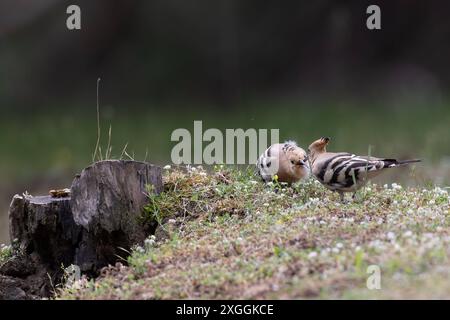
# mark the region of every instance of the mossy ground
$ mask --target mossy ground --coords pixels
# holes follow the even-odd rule
[[[82,279],[71,286],[58,291],[58,299],[273,299],[310,298],[316,299],[403,298],[450,298],[450,208],[448,191],[442,188],[406,189],[396,184],[388,186],[370,185],[359,192],[355,201],[340,203],[338,195],[325,189],[313,179],[292,187],[276,184],[266,185],[260,182],[251,170],[216,168],[212,173],[199,168],[165,170],[165,190],[161,195],[151,197],[145,213],[161,222],[159,234],[148,239],[143,247],[136,247],[128,259],[128,266],[119,265],[105,269],[97,280]],[[371,265],[378,265],[381,271],[381,290],[369,290],[366,285],[369,275],[366,269]]]

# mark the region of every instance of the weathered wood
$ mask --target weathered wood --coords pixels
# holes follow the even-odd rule
[[[75,222],[82,227],[84,231],[75,258],[75,264],[79,266],[82,271],[95,271],[99,268],[117,261],[117,256],[127,255],[121,248],[129,250],[133,244],[142,243],[151,231],[141,222],[142,210],[147,201],[146,190],[146,185],[153,185],[155,192],[162,192],[162,173],[160,168],[144,162],[108,160],[96,163],[82,171],[72,184],[71,207]]]
[[[9,213],[10,225],[10,232],[11,242],[18,244],[20,251],[26,254],[33,254],[38,255],[43,263],[48,265],[52,268],[58,268],[62,264],[67,265],[72,263],[79,237],[82,228],[75,223],[70,207],[70,198],[53,198],[49,196],[23,196],[15,195],[11,204]]]
[[[78,244],[82,228],[75,223],[70,207],[70,198],[53,198],[49,196],[40,196],[34,197],[27,195],[15,195],[11,203],[9,213],[9,223],[11,241],[14,245],[17,256],[0,266],[1,284],[5,288],[0,295],[4,299],[29,299],[41,296],[48,296],[51,292],[50,276],[55,283],[62,274],[61,265],[71,265]]]

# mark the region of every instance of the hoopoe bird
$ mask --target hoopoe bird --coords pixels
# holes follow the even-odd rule
[[[304,149],[298,146],[295,141],[287,141],[284,143],[272,144],[259,158],[256,164],[259,174],[265,182],[273,181],[272,180],[276,174],[279,182],[284,182],[291,184],[308,177],[310,170],[309,168],[307,154]]]
[[[341,152],[339,153],[327,152],[326,148],[331,138],[320,138],[311,144],[308,149],[309,156],[312,173],[325,187],[340,194],[341,201],[344,201],[344,192],[353,192],[353,198],[355,197],[356,191],[366,184],[368,180],[378,175],[386,169],[406,165],[412,163],[420,162],[422,160],[401,160],[360,156],[348,153]]]

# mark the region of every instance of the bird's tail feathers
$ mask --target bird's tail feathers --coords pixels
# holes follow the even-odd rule
[[[412,163],[417,163],[423,161],[420,159],[412,159],[408,160],[404,160],[398,161],[396,162],[400,165],[404,165]]]
[[[409,165],[408,164],[421,162],[421,159],[413,159],[405,160],[387,159],[383,159],[384,165],[384,167],[389,167],[387,168],[393,167],[405,165]]]

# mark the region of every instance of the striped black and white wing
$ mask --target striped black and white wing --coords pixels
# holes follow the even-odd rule
[[[376,175],[377,171],[390,166],[387,159],[384,160],[375,158],[370,158],[347,153],[338,153],[325,158],[315,165],[314,174],[321,183],[331,189],[338,190],[346,189],[354,187],[363,183],[366,179]]]
[[[262,179],[266,182],[271,181],[273,176],[277,173],[279,164],[278,162],[279,158],[278,152],[277,145],[272,145],[260,156],[256,165],[257,165],[258,172]]]

